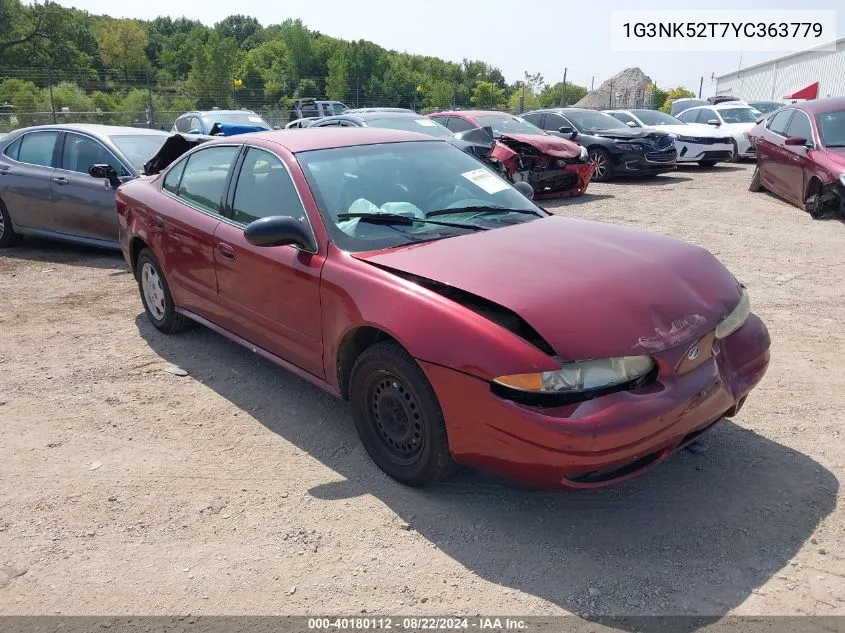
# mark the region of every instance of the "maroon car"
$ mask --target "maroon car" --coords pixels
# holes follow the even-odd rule
[[[187,152],[159,174],[122,185],[117,193],[121,245],[138,281],[146,315],[157,329],[171,334],[195,320],[336,395],[350,400],[358,435],[376,465],[408,485],[429,485],[452,473],[456,463],[482,467],[538,487],[592,487],[613,484],[653,467],[723,418],[735,415],[768,367],[770,339],[766,327],[751,313],[746,289],[708,251],[682,241],[636,229],[550,215],[489,168],[446,141],[410,132],[370,128],[325,129],[258,133],[210,140]]]
[[[805,209],[816,219],[828,213],[837,213],[845,217],[845,98],[831,98],[810,101],[782,108],[768,115],[751,130],[750,135],[757,148],[757,166],[749,189],[756,191],[764,188]]]

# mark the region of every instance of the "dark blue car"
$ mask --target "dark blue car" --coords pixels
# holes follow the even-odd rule
[[[215,124],[238,126],[245,126],[259,130],[279,129],[271,125],[259,115],[249,110],[212,110],[210,111],[194,111],[185,113],[177,118],[171,130],[172,132],[189,133],[209,135]]]

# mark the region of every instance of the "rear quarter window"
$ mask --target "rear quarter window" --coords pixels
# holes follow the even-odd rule
[[[3,153],[8,157],[16,161],[18,160],[18,154],[21,143],[21,139],[20,137],[12,143],[6,147]]]

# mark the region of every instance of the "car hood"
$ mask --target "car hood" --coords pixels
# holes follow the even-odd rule
[[[653,353],[679,345],[689,345],[711,330],[736,306],[740,295],[740,285],[721,263],[702,248],[663,235],[606,223],[552,216],[518,225],[381,251],[353,254],[356,258],[392,271],[418,276],[480,296],[522,316],[562,358],[569,360]]]
[[[669,136],[666,132],[650,129],[632,129],[595,130],[585,129],[580,133],[587,135],[611,139],[628,140],[649,140],[654,143],[665,139]]]
[[[834,148],[825,148],[825,151],[830,160],[845,171],[845,148],[838,147]]]
[[[507,139],[511,139],[515,141],[533,146],[542,153],[561,158],[573,158],[580,155],[580,147],[577,143],[550,135],[536,135],[507,133],[503,133],[500,138]]]

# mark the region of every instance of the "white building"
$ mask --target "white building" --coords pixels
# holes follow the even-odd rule
[[[845,37],[836,40],[836,51],[819,51],[813,50],[797,52],[717,77],[716,95],[731,95],[747,100],[772,100],[781,101],[790,99],[836,97],[845,95]]]

